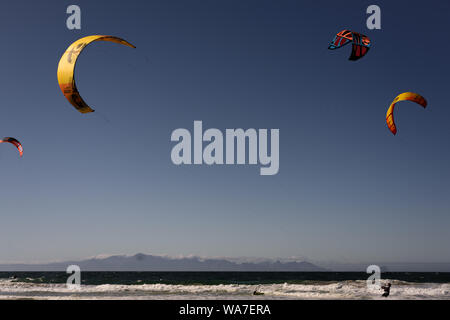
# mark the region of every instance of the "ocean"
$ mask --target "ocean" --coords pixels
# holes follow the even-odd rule
[[[82,272],[81,277],[81,286],[77,288],[70,288],[65,284],[69,275],[63,272],[0,272],[0,299],[108,299],[145,299],[166,300],[189,299],[187,300],[206,299],[237,300],[244,299],[385,299],[380,296],[384,292],[379,288],[368,288],[366,282],[369,275],[365,273],[347,272]],[[387,272],[383,274],[382,284],[389,282],[393,285],[388,299],[429,299],[450,300],[450,273]],[[255,290],[265,295],[252,295]]]

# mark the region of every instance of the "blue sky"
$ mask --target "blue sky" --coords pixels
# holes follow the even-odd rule
[[[0,27],[2,39],[0,84],[2,101],[1,136],[14,136],[23,143],[25,154],[21,160],[11,146],[1,145],[0,160],[2,165],[0,203],[0,262],[76,259],[103,253],[132,254],[138,252],[173,255],[286,257],[303,256],[313,260],[333,260],[343,262],[449,262],[450,172],[448,86],[448,39],[450,3],[443,1],[206,1],[49,1],[8,1],[0,3]],[[203,128],[280,128],[280,172],[274,176],[259,176],[259,166],[175,166],[170,159],[172,131],[180,127],[192,130],[193,120],[203,120]],[[136,45],[136,49],[105,42],[92,43],[79,57],[76,74],[78,88],[85,100],[97,111],[93,114],[81,115],[66,101],[57,84],[56,69],[60,56],[74,40],[92,34],[117,35]],[[356,62],[348,61],[350,46],[334,51],[326,50],[335,33],[346,28],[369,35],[373,44],[367,56]],[[418,92],[429,100],[427,110],[405,101],[395,110],[398,133],[394,138],[385,125],[385,112],[396,95],[405,91]],[[82,13],[82,29],[75,31],[66,29],[66,7],[78,3]],[[382,30],[366,29],[366,7],[378,3],[382,13]]]

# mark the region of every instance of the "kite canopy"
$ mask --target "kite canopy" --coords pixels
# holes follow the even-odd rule
[[[109,41],[135,48],[135,46],[120,38],[112,36],[98,35],[84,37],[72,43],[67,49],[60,59],[57,72],[58,83],[64,95],[71,104],[81,113],[89,113],[95,111],[87,105],[81,97],[76,86],[74,76],[74,71],[77,59],[82,50],[90,43],[96,41]]]
[[[363,57],[367,53],[370,48],[371,44],[370,39],[366,36],[359,33],[348,30],[342,30],[335,36],[328,48],[328,49],[333,50],[337,49],[351,42],[352,42],[352,52],[348,60],[355,61]]]
[[[21,158],[23,155],[23,149],[22,145],[19,141],[14,138],[10,137],[6,137],[2,139],[1,138],[0,143],[9,143],[13,144],[18,150]]]
[[[394,120],[394,114],[393,114],[396,103],[400,101],[412,101],[420,105],[425,109],[427,105],[427,101],[421,95],[411,92],[406,92],[397,96],[393,101],[387,111],[386,118],[387,125],[391,132],[395,135],[397,132],[396,126]]]

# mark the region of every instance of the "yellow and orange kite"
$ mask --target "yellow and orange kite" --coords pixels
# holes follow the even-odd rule
[[[72,43],[67,49],[60,59],[57,72],[58,83],[64,95],[71,104],[81,113],[89,113],[95,111],[87,105],[81,97],[78,91],[75,83],[74,74],[75,65],[78,57],[82,50],[90,43],[96,41],[109,41],[135,48],[135,46],[120,38],[112,36],[102,35],[94,35],[90,36],[84,37]]]
[[[386,116],[386,120],[388,127],[393,134],[395,135],[397,132],[393,114],[396,103],[400,101],[405,101],[407,100],[412,101],[420,105],[425,109],[427,105],[427,101],[421,95],[411,92],[404,92],[406,93],[402,93],[395,98],[391,104],[387,112]]]

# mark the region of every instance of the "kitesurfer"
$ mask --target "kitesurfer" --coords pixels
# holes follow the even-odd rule
[[[390,293],[391,283],[389,283],[386,285],[381,287],[382,290],[383,288],[384,292],[382,295],[384,297],[388,297]]]

